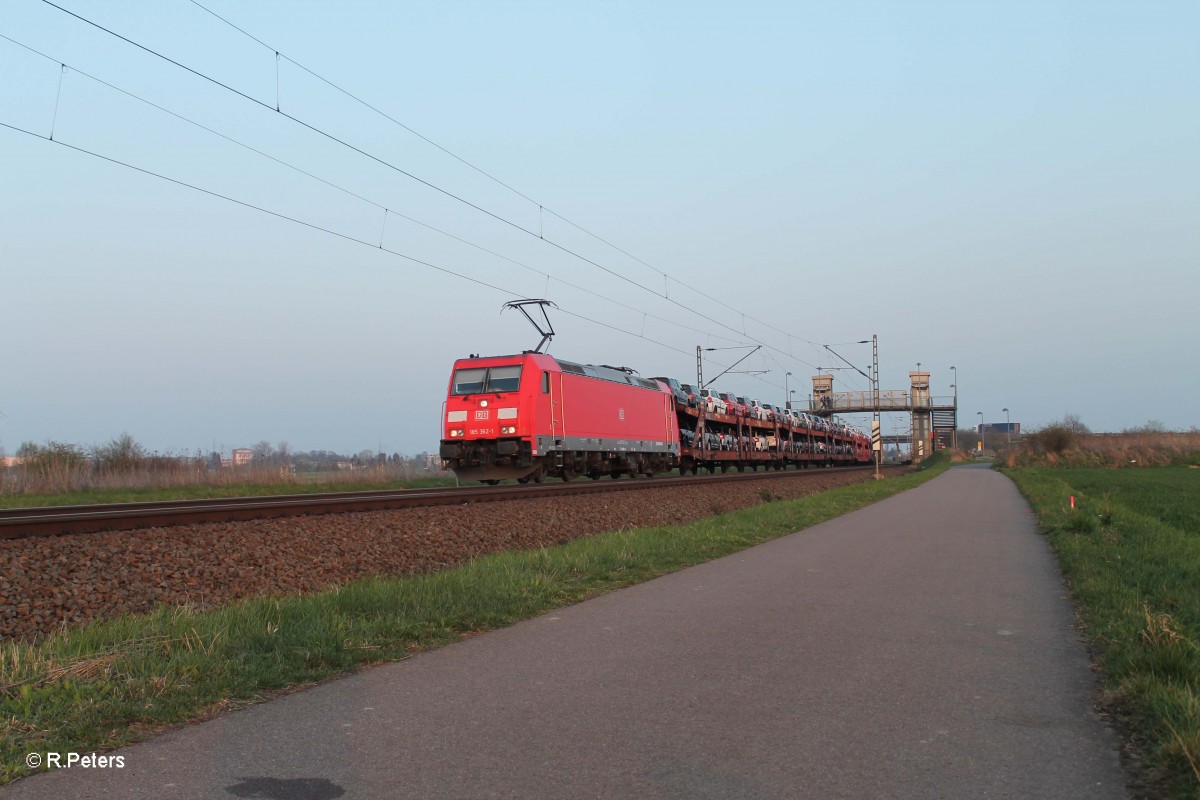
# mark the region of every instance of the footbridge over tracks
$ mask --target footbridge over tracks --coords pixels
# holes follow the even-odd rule
[[[918,461],[932,454],[940,438],[952,438],[957,428],[957,393],[948,397],[935,397],[930,394],[930,373],[926,371],[911,371],[909,390],[880,390],[876,387],[869,391],[833,392],[833,375],[824,373],[812,376],[813,392],[810,398],[810,413],[827,418],[837,414],[860,413],[905,413],[910,415],[910,433],[908,437],[897,436],[883,437],[885,443],[910,444],[913,461]]]

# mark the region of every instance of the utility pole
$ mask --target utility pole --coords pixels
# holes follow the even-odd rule
[[[952,435],[952,450],[957,451],[957,380],[956,367],[952,365],[950,368],[954,376],[954,381],[951,386],[954,391],[954,396],[953,400],[954,410],[953,414],[954,424]]]
[[[872,348],[873,352],[872,361],[872,392],[873,416],[872,433],[873,437],[877,434],[881,437],[879,377],[878,350],[877,334],[872,335]],[[877,451],[872,443],[875,465],[875,480],[881,480],[882,440]]]
[[[882,455],[882,433],[880,427],[880,406],[879,383],[878,352],[877,334],[873,334],[871,340],[861,340],[854,344],[872,344],[872,367],[870,376],[835,351],[827,344],[822,346],[850,368],[867,378],[872,388],[873,419],[872,424],[872,446],[876,469],[875,475],[876,479],[881,479],[880,466]],[[879,440],[879,450],[874,450],[877,436]],[[822,369],[818,367],[819,374]]]

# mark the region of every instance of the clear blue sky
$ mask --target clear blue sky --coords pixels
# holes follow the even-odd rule
[[[267,110],[125,44],[37,0],[0,2],[0,33],[53,57],[53,63],[0,38],[0,122],[198,185],[452,270],[625,331],[560,313],[552,352],[568,359],[634,366],[645,375],[695,376],[695,345],[770,344],[724,387],[781,403],[785,378],[805,398],[815,367],[839,363],[810,343],[847,343],[879,334],[883,388],[904,388],[918,361],[933,373],[934,394],[947,394],[957,365],[963,425],[1005,417],[1032,427],[1074,412],[1095,429],[1117,430],[1153,419],[1180,429],[1200,423],[1200,2],[819,3],[202,2],[218,14],[531,198],[530,202],[297,69],[273,53],[187,1],[63,0],[58,4],[265,102]],[[0,128],[0,445],[12,453],[24,440],[101,443],[125,431],[156,450],[204,450],[286,440],[296,449],[433,451],[449,367],[454,357],[531,348],[537,338],[518,315],[498,312],[507,294],[114,165],[25,134]],[[531,231],[602,265],[621,279],[287,121],[273,109],[280,109]],[[356,199],[90,80],[83,70],[363,196]],[[537,209],[541,203],[639,258],[635,261]],[[438,227],[525,267],[427,230],[397,214]],[[834,348],[865,369],[870,348],[848,344]],[[865,389],[863,378],[842,370],[838,389]],[[714,364],[738,357],[731,351],[709,353]],[[792,335],[741,318],[742,311]]]

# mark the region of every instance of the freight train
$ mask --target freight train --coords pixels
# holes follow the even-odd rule
[[[683,472],[772,469],[871,463],[870,437],[842,423],[706,389],[700,391],[670,378],[642,378],[629,368],[573,363],[533,351],[515,355],[465,358],[454,363],[443,414],[442,460],[459,478],[494,483],[504,479],[540,482],[549,476],[569,480],[584,475],[591,478],[652,475],[678,469]]]

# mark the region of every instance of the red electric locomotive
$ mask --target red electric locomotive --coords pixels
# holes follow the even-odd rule
[[[440,454],[446,465],[461,478],[494,483],[506,478],[525,482],[551,476],[567,480],[583,474],[593,477],[664,473],[679,465],[680,439],[674,399],[668,387],[641,378],[628,369],[560,361],[545,353],[527,352],[518,355],[468,358],[456,360],[448,389]]]

